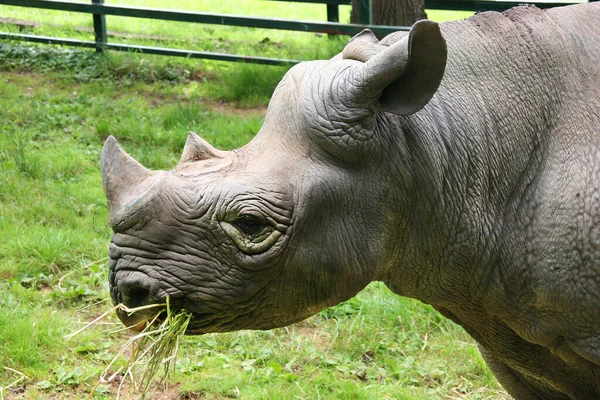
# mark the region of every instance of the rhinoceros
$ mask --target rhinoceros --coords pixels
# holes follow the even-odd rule
[[[124,152],[112,136],[107,139],[101,155],[103,186],[108,200],[110,224],[114,231],[110,246],[110,288],[113,301],[132,307],[160,303],[168,296],[174,307],[194,313],[187,334],[283,327],[351,298],[372,281],[382,281],[395,293],[425,302],[461,326],[475,339],[487,364],[507,391],[517,399],[600,399],[600,2],[546,10],[519,6],[503,13],[485,12],[462,21],[439,24],[428,20],[418,21],[409,32],[396,32],[379,41],[367,31],[353,38],[340,54],[330,60],[303,62],[290,69],[274,91],[261,130],[248,144],[234,151],[219,151],[191,132],[178,165],[171,171],[150,171]],[[136,326],[149,318],[148,314],[118,312],[125,325]]]

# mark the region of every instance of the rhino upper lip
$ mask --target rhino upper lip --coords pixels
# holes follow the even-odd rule
[[[217,316],[212,313],[192,313],[192,319],[189,325],[194,328],[199,328],[209,326],[214,322]],[[156,317],[152,316],[147,317],[144,322],[149,322],[154,320],[154,324],[161,324],[169,317],[166,310],[162,312]],[[176,314],[179,310],[172,310],[171,313]]]

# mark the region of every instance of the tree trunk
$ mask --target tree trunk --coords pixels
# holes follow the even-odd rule
[[[418,20],[426,18],[424,10],[424,0],[372,0],[372,8],[373,24],[380,25],[403,26],[410,26]],[[352,0],[352,4],[351,23],[360,23],[359,6],[359,0]]]

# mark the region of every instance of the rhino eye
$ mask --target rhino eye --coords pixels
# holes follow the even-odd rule
[[[258,234],[266,228],[268,227],[268,224],[252,216],[241,216],[236,219],[233,224],[236,227],[243,233],[249,236],[254,236]]]
[[[241,251],[248,254],[259,254],[269,249],[277,240],[281,236],[281,232],[277,230],[268,222],[256,216],[255,215],[240,215],[231,222],[223,221],[220,224],[223,229]]]

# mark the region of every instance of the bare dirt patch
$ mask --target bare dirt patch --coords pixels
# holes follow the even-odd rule
[[[317,350],[322,351],[326,351],[331,343],[332,338],[330,334],[318,328],[308,325],[302,324],[294,327],[296,335],[306,340],[314,346]]]
[[[215,103],[206,103],[214,112],[222,114],[234,115],[243,117],[256,116],[254,115],[264,116],[267,110],[267,106],[262,106],[247,108],[240,108],[230,103],[226,102],[219,102]]]

